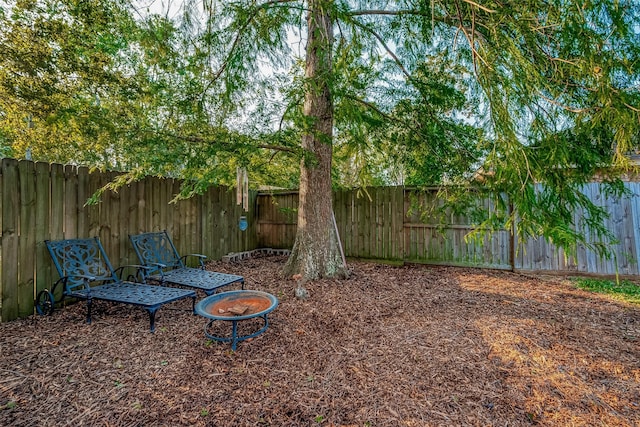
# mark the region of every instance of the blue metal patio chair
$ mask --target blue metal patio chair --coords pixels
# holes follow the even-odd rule
[[[225,286],[238,282],[244,290],[244,278],[241,276],[205,270],[204,260],[206,256],[198,254],[191,254],[180,257],[166,230],[159,232],[151,232],[134,235],[128,235],[141,264],[150,269],[145,270],[146,278],[156,280],[163,284],[169,284],[180,285],[202,290],[208,295],[212,295],[217,290]],[[186,267],[186,260],[189,256],[198,258],[199,268]]]
[[[162,305],[185,298],[192,298],[192,308],[195,314],[195,291],[124,281],[120,276],[126,267],[133,267],[137,269],[135,275],[129,275],[129,279],[135,280],[140,277],[144,278],[144,266],[124,266],[114,270],[99,239],[97,237],[86,239],[71,239],[55,241],[46,240],[45,243],[60,277],[51,290],[46,289],[38,293],[35,304],[37,312],[41,314],[51,314],[56,303],[61,301],[68,297],[86,300],[87,306],[87,323],[91,323],[92,300],[102,300],[139,306],[146,310],[149,314],[151,332],[155,331],[155,313]],[[62,297],[59,301],[55,301],[54,293],[58,286],[63,286]]]

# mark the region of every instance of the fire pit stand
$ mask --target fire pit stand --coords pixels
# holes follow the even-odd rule
[[[269,325],[267,315],[277,307],[278,301],[276,297],[265,292],[250,290],[236,290],[216,294],[206,297],[196,304],[195,311],[199,315],[209,319],[204,328],[205,335],[212,340],[222,342],[230,342],[233,351],[235,351],[237,343],[257,336],[266,331]],[[250,319],[261,317],[264,324],[257,330],[247,335],[237,336],[237,322]],[[211,332],[212,325],[217,321],[230,321],[232,325],[231,336],[221,336]]]

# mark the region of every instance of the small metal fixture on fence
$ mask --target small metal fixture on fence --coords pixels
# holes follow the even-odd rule
[[[239,229],[242,231],[246,231],[248,227],[248,224],[246,216],[240,216],[239,223]]]
[[[248,180],[248,176],[246,168],[237,167],[237,197],[236,201],[238,205],[242,204],[243,212],[247,212],[249,207],[249,197]],[[239,227],[240,231],[246,231],[248,227],[247,217],[243,214],[239,219]]]

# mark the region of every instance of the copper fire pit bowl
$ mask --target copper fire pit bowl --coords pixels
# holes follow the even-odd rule
[[[274,310],[279,305],[276,297],[265,292],[250,290],[236,290],[211,295],[198,302],[195,308],[197,314],[210,320],[205,326],[205,335],[210,339],[222,342],[230,342],[234,352],[238,342],[255,337],[266,331],[268,324],[267,314]],[[241,336],[237,336],[237,322],[258,317],[262,318],[264,323],[257,331]],[[232,321],[232,332],[230,337],[217,335],[210,332],[211,327],[215,321]]]

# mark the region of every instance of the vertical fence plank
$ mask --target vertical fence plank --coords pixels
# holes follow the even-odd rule
[[[179,183],[173,179],[161,179],[161,190],[159,195],[160,197],[158,203],[158,209],[160,213],[159,220],[159,227],[170,227],[173,233],[180,233],[179,227],[177,223],[180,219],[180,214],[178,202],[172,202],[179,191]]]
[[[380,258],[392,260],[391,242],[392,238],[391,229],[391,222],[390,209],[392,202],[392,187],[383,187],[381,196],[382,200],[380,204],[380,210],[381,229],[383,245],[380,251]]]
[[[631,219],[631,223],[632,231],[631,235],[633,239],[632,243],[634,250],[634,256],[631,261],[635,264],[635,269],[634,274],[640,274],[640,184],[635,182],[633,183],[629,183],[629,188],[631,195],[631,213],[630,211]]]
[[[224,196],[225,190],[223,187],[219,187],[217,193],[217,203],[218,209],[214,216],[216,227],[217,234],[216,239],[218,243],[218,248],[228,248],[231,253],[231,246],[227,240],[227,235],[228,231],[226,221],[226,212],[230,207],[225,206],[225,198]]]
[[[168,204],[173,198],[173,180],[157,178],[153,180],[154,184],[153,190],[154,198],[154,208],[152,221],[154,230],[168,229],[171,235],[176,234],[174,220],[176,216],[177,204]]]
[[[20,161],[18,164],[19,184],[20,188],[19,195],[20,200],[19,209],[19,232],[18,245],[19,249],[17,294],[18,304],[18,316],[23,317],[33,314],[34,307],[35,275],[35,207],[36,203],[35,182],[35,166],[33,162],[29,161]]]
[[[3,241],[4,232],[3,219],[3,206],[0,206],[0,323],[6,318],[3,315],[3,295],[5,283],[3,277],[3,254],[4,250]],[[4,199],[3,197],[6,191],[5,186],[6,184],[4,178],[5,161],[8,159],[0,159],[0,200],[4,204]]]
[[[145,191],[147,198],[147,211],[146,220],[147,228],[146,232],[161,231],[165,229],[170,232],[172,231],[167,223],[162,227],[158,225],[157,215],[159,215],[158,209],[160,202],[160,188],[158,184],[159,179],[154,177],[149,177],[146,181]]]
[[[113,245],[117,252],[117,259],[114,251],[114,255],[107,254],[115,268],[129,263],[127,259],[128,255],[128,245],[125,245],[126,241],[125,238],[128,232],[129,226],[130,188],[128,185],[122,185],[118,190],[118,208],[114,212],[118,222],[118,227],[113,229]]]
[[[36,285],[35,294],[44,289],[51,288],[54,281],[51,269],[51,261],[44,241],[50,238],[50,205],[51,201],[50,196],[50,168],[48,163],[38,162],[35,166],[36,181],[35,190],[36,194],[35,217],[36,261]]]
[[[0,322],[2,322],[4,318],[3,315],[3,295],[5,283],[3,277],[3,254],[4,250],[3,243],[4,230],[3,221],[3,212],[4,208],[0,205]],[[0,159],[0,200],[4,205],[4,199],[3,197],[6,190],[5,187],[4,172],[6,159]]]
[[[221,238],[222,228],[219,220],[220,218],[221,212],[224,208],[221,203],[220,199],[221,189],[220,187],[216,187],[212,193],[210,202],[211,204],[211,210],[209,215],[210,227],[210,240],[214,247],[214,250],[211,255],[219,259],[222,255],[224,246],[221,245]]]
[[[77,238],[79,237],[78,230],[78,182],[77,169],[75,166],[68,165],[64,167],[64,222],[63,227],[65,239]]]
[[[197,195],[199,196],[194,197],[189,200],[190,204],[190,208],[189,219],[190,222],[189,239],[191,243],[188,244],[188,252],[194,252],[202,254],[203,253],[202,246],[202,242],[200,238],[200,222],[198,219],[197,212],[201,210],[201,205],[202,195]]]
[[[171,209],[173,216],[172,220],[174,232],[173,236],[173,240],[177,247],[179,253],[184,253],[184,244],[186,239],[184,238],[186,227],[186,215],[187,203],[181,199],[173,204],[174,209]],[[180,183],[176,180],[172,180],[172,187],[171,194],[174,195],[180,191]]]
[[[199,239],[201,242],[201,254],[211,254],[212,252],[211,240],[212,236],[211,231],[211,221],[212,205],[210,201],[212,199],[213,189],[211,186],[204,194],[200,211],[200,234]]]
[[[62,239],[64,236],[64,197],[64,169],[62,165],[54,164],[51,167],[51,239],[54,240]]]
[[[112,191],[105,191],[102,196],[102,202],[103,206],[100,210],[100,230],[99,237],[102,242],[108,257],[116,263],[119,258],[118,243],[114,241],[114,235],[118,232],[114,229],[119,226],[118,220],[119,204],[119,198],[118,194]],[[116,174],[112,172],[108,172],[103,175],[103,179],[107,182],[115,179]]]
[[[372,237],[371,210],[372,206],[374,203],[372,196],[372,188],[367,188],[365,193],[361,199],[363,208],[361,214],[362,223],[365,227],[361,227],[362,235],[362,248],[364,257],[368,258],[372,258],[372,253],[371,249],[372,243]]]
[[[258,193],[256,200],[256,223],[257,243],[258,247],[264,247],[268,246],[264,244],[265,240],[265,230],[266,224],[264,223],[265,215],[267,214],[266,207],[267,209],[266,202],[267,196]]]
[[[344,197],[345,191],[341,190],[336,190],[333,194],[333,208],[339,235],[344,253],[346,254],[348,250],[347,247],[347,230],[346,223],[347,225],[347,220],[345,212],[345,206]]]
[[[87,206],[86,205],[87,227],[87,237],[91,237],[100,236],[100,230],[101,226],[100,219],[100,211],[103,206],[103,202],[99,199],[98,201]],[[99,173],[91,173],[87,175],[88,184],[87,189],[88,189],[87,193],[89,197],[93,196],[102,186],[102,175]]]
[[[402,221],[403,227],[403,238],[402,240],[403,246],[401,250],[402,255],[402,259],[411,259],[411,239],[410,233],[411,231],[409,227],[404,225],[405,222],[411,222],[408,214],[410,205],[409,202],[410,192],[408,190],[403,193],[402,211],[403,213]],[[394,229],[398,225],[394,224]]]
[[[64,184],[64,167],[59,164],[53,164],[51,168],[51,225],[50,232],[51,240],[58,240],[64,238],[64,209],[65,205]],[[57,301],[62,297],[62,290],[59,286],[54,295]],[[58,273],[55,271],[53,279],[58,280]]]
[[[145,211],[143,215],[142,221],[144,229],[142,232],[158,231],[153,229],[153,225],[152,221],[154,206],[153,181],[153,177],[147,177],[144,181],[145,207]]]
[[[182,235],[182,250],[180,253],[185,255],[188,253],[198,252],[191,249],[193,247],[197,247],[198,244],[193,237],[193,232],[194,228],[193,217],[194,202],[198,197],[193,197],[182,202],[183,217],[180,222],[183,230]],[[195,264],[195,260],[189,260],[192,264],[193,267]]]
[[[398,260],[404,259],[404,239],[403,224],[405,216],[404,203],[404,187],[398,187],[391,189],[392,199],[390,208],[391,222],[391,242],[390,246],[391,254],[391,259]]]
[[[191,202],[191,226],[190,237],[191,243],[189,252],[194,252],[194,248],[196,253],[203,254],[204,250],[203,251],[204,246],[201,238],[202,228],[201,229],[202,222],[199,217],[199,212],[201,212],[203,208],[202,203],[203,198],[201,194],[198,196],[193,198]]]
[[[227,189],[224,193],[224,202],[229,208],[226,217],[227,222],[226,231],[231,243],[230,242],[230,246],[233,252],[239,252],[242,250],[239,237],[237,225],[237,214],[239,207],[234,201],[235,199],[235,193],[231,189]]]
[[[365,206],[364,199],[366,196],[361,194],[360,197],[356,198],[357,213],[355,219],[356,217],[357,237],[357,248],[356,252],[358,257],[362,257],[366,256],[365,249],[365,230],[368,225],[364,220],[365,218]]]
[[[18,281],[19,217],[19,189],[18,162],[12,159],[3,159],[2,164],[3,185],[2,214],[2,297],[1,305],[3,321],[14,319],[18,317],[18,290],[17,285]]]
[[[136,181],[134,184],[136,188],[137,200],[137,204],[135,224],[134,228],[130,229],[130,234],[139,234],[147,231],[146,229],[145,216],[148,208],[146,194],[146,188],[145,181]],[[135,262],[137,263],[137,259]]]
[[[128,236],[135,228],[137,216],[137,210],[138,206],[136,189],[136,185],[126,184],[119,190],[120,196],[120,226],[118,227],[117,240],[119,244],[120,256],[117,266],[135,264],[135,255],[133,249],[128,240]]]
[[[87,201],[91,194],[90,191],[90,186],[88,176],[88,169],[85,167],[79,167],[77,171],[77,228],[78,236],[83,238],[91,236],[89,234],[90,221],[89,216],[90,207],[87,205]]]

